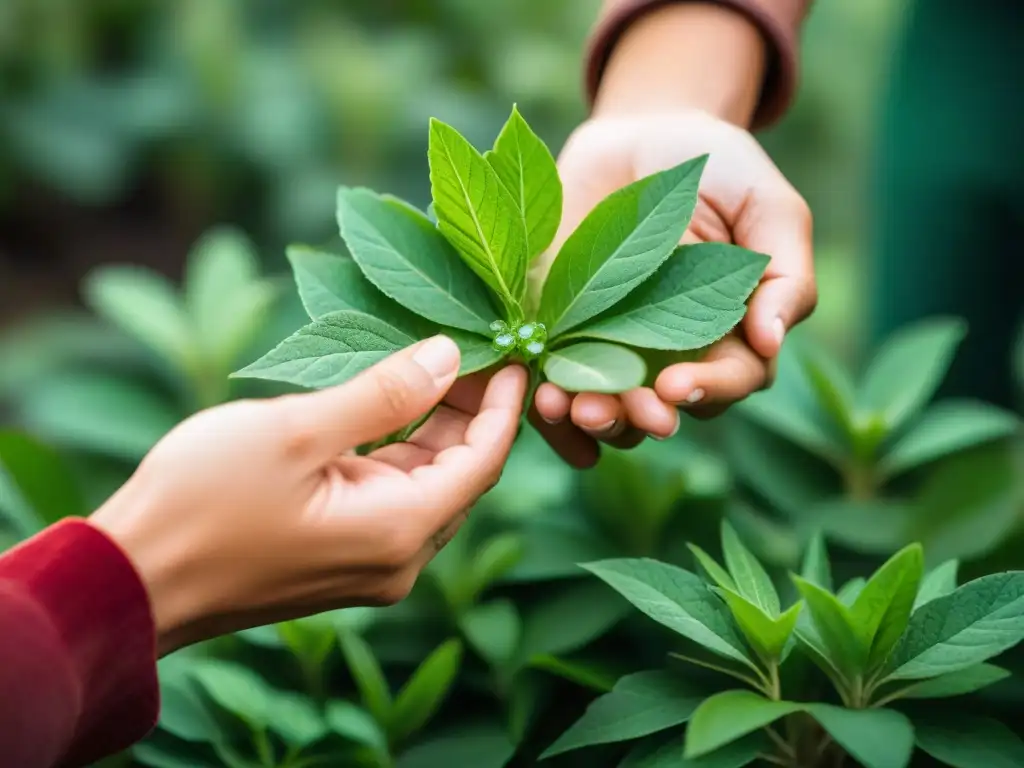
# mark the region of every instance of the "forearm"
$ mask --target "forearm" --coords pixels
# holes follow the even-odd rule
[[[666,5],[649,12],[629,26],[614,48],[603,73],[594,104],[594,115],[653,112],[682,108],[700,109],[744,127],[749,126],[759,102],[767,64],[765,42],[759,30],[744,16],[725,6],[711,3],[691,2]]]
[[[740,125],[757,129],[769,126],[785,113],[792,99],[798,79],[799,33],[813,0],[604,0],[598,21],[588,46],[586,89],[592,105],[601,112],[654,111],[684,107],[704,109]]]

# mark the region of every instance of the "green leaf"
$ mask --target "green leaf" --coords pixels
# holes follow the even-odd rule
[[[487,723],[460,726],[442,733],[405,751],[397,761],[397,768],[462,768],[503,768],[513,756],[515,748],[505,731],[499,725]]]
[[[349,670],[358,689],[363,703],[378,723],[383,725],[389,722],[392,709],[392,696],[382,670],[371,648],[363,638],[353,632],[343,631],[339,633],[339,644]]]
[[[687,728],[684,757],[690,759],[702,756],[722,747],[801,709],[802,704],[780,701],[773,701],[748,690],[732,690],[716,694],[703,701],[693,714]]]
[[[882,476],[891,478],[953,453],[1010,436],[1020,429],[1020,420],[1012,413],[983,402],[950,400],[938,403],[926,411],[918,421],[885,454],[876,467]]]
[[[837,599],[844,605],[851,607],[866,585],[866,580],[861,577],[854,577],[845,583],[836,594]]]
[[[428,154],[432,195],[440,231],[457,250],[469,266],[503,301],[510,311],[516,309],[524,297],[526,285],[527,249],[527,231],[514,200],[490,164],[453,128],[433,118],[430,122]]]
[[[491,323],[498,316],[491,304],[484,285],[459,257],[454,248],[423,214],[402,201],[367,190],[341,187],[337,196],[337,216],[341,233],[354,260],[368,280],[393,300],[419,315],[439,324],[487,335]]]
[[[196,345],[190,323],[173,285],[161,275],[145,268],[132,266],[106,266],[95,270],[86,277],[84,285],[84,297],[86,302],[96,313],[142,343],[181,371],[193,372],[196,362]]]
[[[261,358],[238,372],[233,376],[274,380],[311,388],[325,388],[343,383],[394,353],[412,344],[417,340],[381,320],[353,311],[339,311],[323,317],[299,330]]]
[[[407,319],[414,321],[414,317],[388,298],[366,279],[356,262],[349,258],[300,246],[292,246],[287,249],[287,256],[291,264],[299,294],[306,311],[312,320],[318,320],[329,314],[345,310],[361,313],[379,319],[387,318],[389,322],[404,328],[408,327]]]
[[[500,362],[504,356],[503,352],[496,351],[488,339],[474,334],[449,328],[438,329],[457,343],[461,355],[459,376],[463,376],[489,368]]]
[[[184,416],[168,399],[153,389],[122,376],[84,371],[80,373],[68,373],[41,383],[22,400],[21,420],[29,430],[50,442],[68,448],[82,450],[132,462],[140,461]],[[124,418],[125,413],[130,413],[132,418]]]
[[[912,616],[905,634],[890,660],[888,679],[894,680],[932,677],[970,667],[1004,651],[1024,640],[1024,571],[991,574],[965,584],[953,592],[925,603]]]
[[[217,721],[204,701],[199,695],[191,678],[178,676],[162,676],[160,680],[160,712],[158,724],[160,728],[177,737],[188,741],[203,742],[214,742],[221,738]]]
[[[627,348],[605,343],[584,342],[571,345],[551,352],[544,364],[544,372],[548,380],[569,392],[591,392],[617,394],[642,386],[646,376],[646,365],[641,357]]]
[[[518,611],[514,603],[506,599],[500,599],[470,607],[459,619],[459,625],[467,640],[476,652],[492,666],[501,667],[509,662],[517,651],[522,631],[522,625]]]
[[[892,336],[882,347],[869,365],[860,392],[860,408],[863,412],[880,414],[889,430],[894,430],[923,408],[939,386],[954,356],[956,349],[966,334],[966,326],[961,320],[949,318],[931,318],[905,327]]]
[[[621,675],[623,670],[615,668],[610,668],[609,665],[585,660],[547,655],[537,655],[531,658],[529,668],[544,671],[580,686],[602,693],[610,691]]]
[[[838,743],[865,768],[905,768],[910,762],[914,746],[914,728],[904,714],[892,710],[880,709],[855,710],[826,704],[809,704],[804,707]]]
[[[717,585],[722,588],[734,591],[738,591],[735,582],[730,574],[724,569],[709,555],[699,547],[689,542],[687,546],[695,557],[700,565]]]
[[[185,305],[192,320],[195,338],[209,359],[227,368],[253,339],[258,332],[276,294],[272,284],[260,280],[259,263],[250,241],[239,231],[227,228],[218,228],[207,233],[196,243],[189,255],[185,286]]]
[[[299,748],[312,744],[325,736],[329,730],[315,703],[307,697],[296,693],[275,691],[270,701],[270,728],[291,746]]]
[[[731,743],[709,754],[690,759],[681,757],[683,750],[683,740],[677,736],[659,746],[652,739],[642,743],[632,751],[618,768],[741,768],[754,762],[760,753],[770,752],[771,746],[764,734],[755,733]]]
[[[780,609],[780,601],[776,590],[770,578],[760,563],[742,543],[734,529],[728,522],[723,520],[721,532],[723,552],[727,568],[735,581],[738,593],[771,616],[778,616]]]
[[[743,641],[737,634],[732,619],[723,603],[708,588],[698,576],[677,567],[646,558],[610,560],[582,565],[616,590],[647,616],[687,638],[720,655],[754,667],[746,651]]]
[[[800,614],[802,603],[797,603],[777,617],[770,616],[761,608],[732,590],[721,589],[723,596],[733,616],[750,645],[757,650],[761,658],[767,661],[777,661],[781,659],[783,651],[793,632]]]
[[[707,157],[702,156],[671,169],[646,177],[615,192],[596,206],[563,245],[552,265],[543,287],[540,315],[553,336],[563,334],[613,306],[655,272],[672,254],[688,225],[697,200],[698,185]]]
[[[804,556],[800,575],[807,581],[827,591],[833,591],[833,582],[831,568],[824,536],[818,531],[811,539]]]
[[[531,260],[544,251],[551,243],[561,222],[563,194],[555,160],[546,145],[532,130],[514,105],[511,115],[499,134],[492,151],[485,154],[486,158],[512,196],[523,219],[527,237],[527,255]]]
[[[507,532],[490,537],[473,556],[471,570],[475,594],[482,592],[500,579],[520,562],[524,554],[525,546],[523,536],[518,532]]]
[[[868,667],[873,669],[884,662],[905,631],[911,614],[923,571],[923,552],[920,545],[912,544],[891,557],[868,581],[856,599],[850,611],[850,616],[861,643],[870,649],[867,661]]]
[[[583,715],[542,754],[541,759],[588,746],[630,740],[653,734],[686,722],[706,696],[706,692],[695,689],[692,684],[665,670],[635,673],[621,678],[612,691],[594,700]]]
[[[719,243],[704,243],[678,247],[655,275],[592,323],[577,329],[569,336],[595,338],[641,348],[678,351],[701,349],[720,339],[735,327],[745,314],[745,302],[758,283],[769,261],[768,257],[736,246]]]
[[[1011,676],[1009,671],[991,664],[983,663],[910,685],[899,693],[899,698],[920,699],[948,698],[968,694],[994,684]]]
[[[1024,741],[1004,724],[996,720],[958,712],[955,716],[923,718],[916,723],[916,742],[920,749],[943,764],[957,768],[1020,768],[1024,763]]]
[[[827,652],[827,657],[837,669],[847,675],[855,674],[861,670],[867,659],[869,648],[861,642],[857,629],[854,625],[850,610],[833,595],[814,584],[794,575],[792,578],[803,597],[812,616],[817,635]],[[813,645],[813,638],[807,638],[805,633],[798,629],[798,636],[806,643],[809,639]]]
[[[340,700],[334,700],[327,704],[325,715],[327,725],[333,732],[355,743],[380,751],[387,751],[387,746],[386,736],[374,718],[365,710],[351,702]]]
[[[298,657],[317,665],[321,664],[334,647],[337,639],[334,625],[324,616],[319,615],[275,624],[275,629],[287,648]]]
[[[426,658],[396,696],[389,720],[389,735],[393,741],[402,741],[418,731],[429,721],[440,707],[454,682],[461,664],[463,649],[461,641],[457,639],[450,639],[437,648],[431,655]]]
[[[855,437],[854,416],[855,397],[854,384],[847,370],[825,350],[817,346],[807,345],[806,349],[801,350],[803,367],[810,385],[821,407],[831,418],[842,434],[847,437]]]
[[[205,659],[194,662],[190,669],[190,673],[212,700],[225,710],[239,717],[254,729],[264,729],[270,724],[271,702],[272,691],[264,680],[251,670],[238,664],[212,659]]]
[[[42,526],[50,525],[67,516],[80,516],[89,512],[70,468],[59,454],[48,446],[25,434],[11,431],[0,431],[0,473],[4,473],[20,497],[38,517]],[[36,533],[27,527],[21,532],[26,536]]]
[[[914,606],[915,610],[930,601],[953,592],[957,587],[957,580],[959,561],[955,559],[950,559],[942,563],[926,574],[922,580]]]
[[[523,636],[519,654],[520,662],[525,663],[538,656],[564,654],[578,650],[606,634],[629,613],[629,607],[620,601],[609,599],[607,587],[590,579],[574,582],[558,588],[549,587],[546,593],[526,609],[523,619]]]

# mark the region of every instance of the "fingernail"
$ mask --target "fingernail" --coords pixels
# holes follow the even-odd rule
[[[552,426],[560,424],[564,419],[550,419],[542,415],[541,414],[541,419],[547,424]]]
[[[668,440],[675,436],[679,431],[681,425],[681,421],[677,414],[675,424],[672,430],[668,435],[664,436],[651,435],[652,438],[658,441],[663,441]]]
[[[685,404],[692,405],[701,401],[705,396],[705,391],[701,388],[696,388],[685,398]]]
[[[786,331],[784,321],[780,318],[776,318],[774,322],[774,333],[778,343],[781,345],[784,339]]]
[[[419,365],[431,375],[437,385],[446,384],[457,370],[459,363],[459,349],[453,340],[440,334],[428,340],[413,354],[413,361]]]
[[[587,432],[593,435],[609,433],[613,431],[617,424],[617,420],[611,420],[596,427],[585,428]]]

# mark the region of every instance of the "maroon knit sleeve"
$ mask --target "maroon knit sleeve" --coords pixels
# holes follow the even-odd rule
[[[146,590],[125,554],[107,537],[82,519],[66,519],[0,556],[0,750],[3,765],[36,768],[86,766],[141,739],[155,724],[159,710],[154,628]]]
[[[758,27],[768,44],[769,61],[760,101],[753,120],[753,129],[765,128],[777,121],[789,107],[796,89],[798,77],[799,47],[799,32],[812,0],[701,0],[730,8],[746,16]],[[694,0],[605,0],[600,17],[589,41],[585,68],[586,78],[585,86],[589,101],[593,103],[604,68],[616,43],[631,23],[650,11],[670,4]]]

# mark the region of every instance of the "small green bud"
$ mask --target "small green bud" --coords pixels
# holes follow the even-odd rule
[[[501,333],[492,341],[492,348],[500,352],[505,352],[511,350],[515,345],[515,339],[510,333]]]
[[[545,348],[544,342],[539,341],[531,341],[525,345],[524,354],[528,357],[536,357],[542,354]]]
[[[490,323],[489,329],[496,334],[506,333],[509,329],[508,325],[502,320],[498,319]]]
[[[536,329],[536,325],[532,323],[525,323],[520,326],[517,332],[520,338],[524,340],[527,340],[531,339]]]

